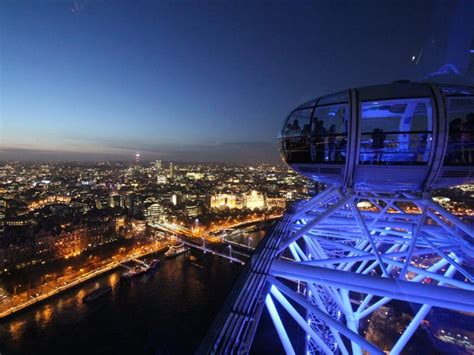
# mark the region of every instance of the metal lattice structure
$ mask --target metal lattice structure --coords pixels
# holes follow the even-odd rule
[[[471,264],[474,253],[472,228],[442,208],[428,196],[412,195],[407,193],[393,194],[343,192],[334,186],[309,200],[296,203],[272,230],[248,263],[201,350],[202,353],[249,353],[264,304],[269,313],[285,353],[297,353],[289,334],[285,319],[292,318],[306,334],[306,354],[340,354],[382,353],[378,346],[369,342],[364,336],[362,321],[384,306],[388,306],[394,301],[414,304],[419,308],[390,351],[391,354],[400,354],[432,307],[436,307],[465,312],[474,312],[474,278],[466,265]]]
[[[266,303],[283,346],[287,353],[296,353],[280,316],[273,304],[276,300],[307,333],[307,353],[360,353],[364,350],[374,354],[382,351],[368,342],[361,333],[360,322],[383,306],[395,300],[421,305],[411,321],[392,348],[390,353],[399,354],[433,306],[466,312],[474,312],[474,278],[463,262],[470,262],[474,251],[472,244],[473,230],[426,196],[413,196],[409,194],[385,195],[370,193],[343,193],[336,188],[330,188],[307,202],[301,203],[293,215],[287,230],[287,238],[282,240],[279,249],[279,257],[274,259],[269,274],[270,292],[267,296]],[[306,291],[300,294],[291,285],[295,282],[304,282]],[[296,304],[306,310],[303,315],[292,305]],[[372,207],[361,209],[358,205],[368,206]]]

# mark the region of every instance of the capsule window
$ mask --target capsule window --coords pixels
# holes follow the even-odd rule
[[[348,91],[345,91],[341,92],[325,96],[320,98],[318,102],[318,105],[323,105],[339,103],[347,103],[349,100],[349,95]]]
[[[312,125],[312,159],[314,162],[337,163],[345,163],[347,154],[347,131],[349,115],[348,104],[335,104],[316,107],[313,118]]]
[[[449,97],[446,99],[448,122],[448,141],[444,164],[447,165],[474,165],[474,97]]]
[[[418,98],[414,99],[380,100],[363,102],[361,106],[361,134],[359,164],[412,165],[422,165],[427,164],[432,141],[432,107],[430,98]]]
[[[311,163],[310,148],[310,126],[311,116],[313,109],[309,108],[310,109],[295,110],[288,118],[282,130],[282,141],[283,153],[288,163]]]

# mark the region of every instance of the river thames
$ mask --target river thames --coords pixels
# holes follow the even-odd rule
[[[128,282],[120,281],[120,275],[124,270],[120,268],[96,278],[0,322],[0,354],[82,354],[86,353],[101,354],[172,354],[193,353],[199,345],[207,330],[224,301],[242,266],[222,258],[192,250],[188,254],[169,259],[161,257],[161,263],[155,271]],[[95,288],[110,284],[112,292],[91,303],[85,304],[82,300],[84,296]],[[266,232],[262,230],[238,236],[236,241],[246,243],[251,236],[250,242],[254,247],[263,237]],[[189,255],[195,256],[197,260],[189,261]]]

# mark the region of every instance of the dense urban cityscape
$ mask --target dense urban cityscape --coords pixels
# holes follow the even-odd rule
[[[168,163],[165,168],[161,161],[141,163],[137,156],[136,161],[130,164],[117,162],[95,163],[29,163],[11,162],[2,164],[0,169],[1,185],[0,220],[2,233],[0,255],[2,276],[10,275],[24,268],[33,268],[59,259],[79,258],[81,254],[105,246],[118,252],[130,245],[155,243],[166,239],[165,233],[155,226],[175,225],[191,231],[191,237],[199,238],[204,234],[209,238],[209,233],[216,234],[237,225],[281,216],[287,202],[305,197],[315,185],[284,168],[265,165],[257,166],[230,166],[214,164],[204,165]],[[9,299],[8,294],[18,294],[29,289],[39,287],[31,285],[13,285],[7,290],[2,290],[4,312]],[[91,261],[86,259],[79,269],[83,269]],[[48,277],[44,275],[41,280],[47,283]]]
[[[339,355],[474,354],[474,54],[474,4],[473,0],[305,1],[128,0],[114,1],[80,0],[0,1],[0,355],[144,354],[251,355],[270,354]]]
[[[164,253],[180,243],[176,236],[197,244],[208,243],[217,251],[223,245],[223,235],[247,226],[254,230],[279,218],[291,202],[309,197],[325,187],[307,179],[282,166],[261,165],[189,164],[157,161],[141,162],[138,152],[133,162],[3,162],[0,168],[0,182],[1,200],[0,221],[2,237],[0,241],[1,283],[0,317],[6,317],[59,293],[147,255]],[[453,213],[468,220],[473,217],[474,197],[472,184],[436,191],[435,200]],[[404,311],[396,315],[393,309],[385,308],[369,319],[376,328],[367,323],[367,337],[382,344],[391,336],[379,332],[388,325],[405,324],[410,318]],[[460,338],[450,337],[442,324],[437,326],[437,338],[471,350],[473,345],[468,340],[469,333],[462,332]],[[359,205],[361,209],[369,210],[374,207],[368,203]],[[422,265],[426,260],[422,258],[416,261]],[[392,329],[392,339],[398,330]]]
[[[179,164],[171,162],[164,166],[160,160],[147,163],[137,161],[133,163],[114,162],[94,163],[43,163],[5,162],[0,167],[0,226],[2,233],[0,254],[1,274],[57,259],[77,256],[83,251],[109,243],[146,236],[155,236],[151,226],[157,223],[181,225],[197,233],[223,230],[237,224],[272,215],[280,216],[289,202],[310,196],[322,187],[281,166],[235,166],[219,164]],[[474,216],[474,188],[471,184],[436,191],[433,198],[454,214],[468,219]]]

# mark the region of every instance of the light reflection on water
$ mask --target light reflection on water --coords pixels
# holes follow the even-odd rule
[[[80,289],[77,293],[75,298],[78,303],[82,302],[82,300],[85,296],[86,295],[86,291],[84,289]]]
[[[9,325],[9,332],[12,339],[13,340],[18,340],[23,334],[23,328],[26,326],[27,322],[26,320],[14,320],[16,321],[12,321]]]
[[[120,281],[120,275],[124,270],[120,268],[53,298],[0,323],[0,354],[18,354],[31,353],[34,348],[34,354],[66,354],[103,353],[126,353],[143,354],[168,352],[175,353],[193,353],[215,316],[241,267],[224,259],[196,251],[192,251],[189,255],[184,255],[171,259],[162,259],[157,270],[128,282]],[[94,288],[110,285],[114,291],[87,305],[82,299]],[[264,233],[254,232],[252,244],[256,245]],[[247,238],[243,237],[235,241],[246,245]],[[193,264],[188,260],[190,255],[197,257]]]
[[[108,285],[112,287],[114,289],[118,286],[119,276],[117,273],[114,273],[110,275],[108,279]]]

